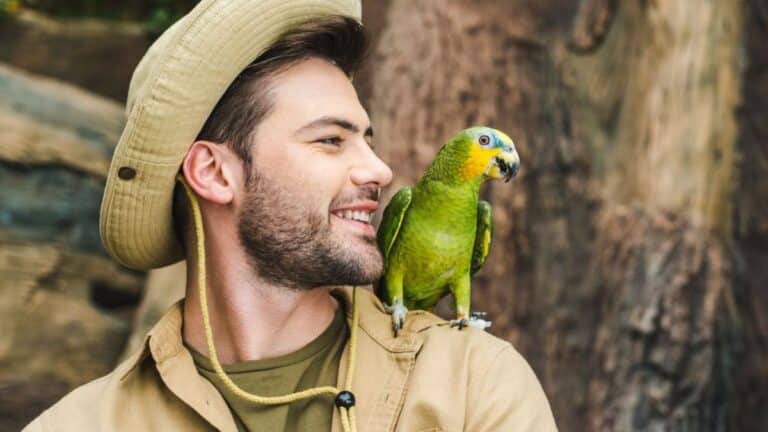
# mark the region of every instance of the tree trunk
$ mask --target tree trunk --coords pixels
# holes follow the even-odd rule
[[[733,233],[736,253],[733,259],[735,269],[734,290],[739,334],[734,340],[737,372],[731,389],[735,397],[730,414],[734,431],[768,431],[768,369],[768,182],[766,178],[768,171],[768,50],[765,45],[768,40],[768,0],[748,0],[744,6],[745,16],[745,42],[746,66],[742,83],[743,102],[737,111],[740,127],[737,145],[740,169],[736,178],[734,194],[735,210]]]
[[[765,420],[739,415],[740,408],[765,403],[767,372],[755,359],[747,363],[745,337],[761,342],[765,354],[764,295],[740,265],[766,262],[767,239],[764,183],[738,182],[737,145],[744,154],[744,168],[754,180],[768,171],[759,138],[746,139],[736,111],[742,98],[743,4],[721,0],[689,4],[671,0],[634,0],[426,2],[395,1],[388,6],[385,26],[373,59],[371,113],[384,157],[396,170],[389,197],[400,187],[415,182],[445,140],[464,127],[483,123],[509,132],[522,158],[522,175],[510,185],[488,184],[482,194],[494,204],[495,233],[490,258],[473,283],[473,309],[488,311],[494,324],[490,331],[513,342],[531,363],[542,381],[561,430],[684,431],[759,430]],[[743,222],[733,216],[745,207],[751,210],[748,229],[737,231]],[[751,250],[743,250],[742,241],[760,235]],[[759,308],[739,299],[763,296]],[[765,97],[748,108],[765,113]],[[765,134],[765,127],[752,125],[755,133]],[[749,385],[744,396],[733,390]],[[765,20],[757,26],[765,35]]]

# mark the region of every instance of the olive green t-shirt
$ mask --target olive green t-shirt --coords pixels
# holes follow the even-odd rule
[[[223,366],[228,376],[241,388],[251,393],[261,396],[278,396],[319,386],[336,386],[338,369],[343,350],[348,337],[348,329],[343,309],[339,307],[330,325],[320,336],[298,351],[275,358],[249,361]],[[228,404],[240,431],[330,431],[333,412],[335,408],[333,395],[321,395],[288,404],[273,406],[261,406],[242,400],[229,391],[216,375],[208,358],[190,348],[198,372],[214,384]]]

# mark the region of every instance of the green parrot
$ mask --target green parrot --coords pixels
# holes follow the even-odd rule
[[[479,198],[479,188],[487,179],[512,179],[519,171],[520,161],[512,140],[503,132],[487,127],[471,127],[460,132],[442,147],[422,178],[413,186],[400,189],[385,208],[377,233],[378,246],[384,258],[385,272],[376,291],[392,316],[395,337],[403,326],[408,309],[432,310],[441,298],[451,292],[455,300],[456,319],[449,322],[460,329],[468,325],[484,328],[491,324],[470,313],[470,279],[483,265],[488,255],[491,243],[492,223],[491,205]]]

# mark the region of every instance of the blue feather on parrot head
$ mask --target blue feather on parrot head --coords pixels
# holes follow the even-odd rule
[[[465,133],[473,140],[475,144],[485,149],[498,149],[503,150],[514,149],[514,145],[510,137],[503,132],[489,127],[480,126],[478,127],[472,127],[465,130]]]

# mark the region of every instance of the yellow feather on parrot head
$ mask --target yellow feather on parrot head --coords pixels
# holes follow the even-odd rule
[[[462,180],[468,180],[480,177],[494,179],[504,178],[507,182],[519,172],[520,161],[513,142],[510,137],[501,131],[487,127],[471,127],[461,132],[456,138],[468,145],[467,158],[461,174]]]

